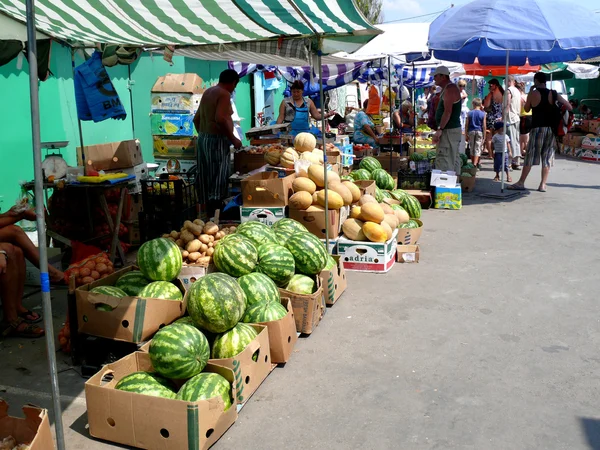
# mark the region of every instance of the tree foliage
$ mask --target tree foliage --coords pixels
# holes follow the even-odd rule
[[[382,23],[384,18],[383,11],[383,0],[355,0],[358,8],[363,14],[368,21],[372,24],[377,24]]]

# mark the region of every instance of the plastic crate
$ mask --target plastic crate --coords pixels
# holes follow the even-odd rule
[[[158,237],[173,230],[179,230],[186,220],[193,220],[198,217],[198,202],[196,180],[195,174],[187,174],[177,180],[159,179],[161,178],[141,180],[142,188],[143,211],[140,215],[140,233],[142,242]]]
[[[430,189],[431,172],[427,172],[422,174],[413,173],[402,171],[398,171],[398,180],[397,187],[400,189],[417,189],[426,190]],[[410,186],[407,184],[410,183]]]

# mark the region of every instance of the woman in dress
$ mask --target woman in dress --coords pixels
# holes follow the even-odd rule
[[[494,124],[499,121],[502,121],[502,110],[504,90],[497,79],[494,78],[488,81],[489,88],[489,92],[484,101],[484,108],[487,113],[487,121],[486,119],[487,128],[485,142],[485,147],[488,152],[488,158],[493,159],[492,143],[492,139],[494,132]]]
[[[363,110],[358,112],[354,120],[354,129],[353,142],[356,144],[368,144],[374,147],[377,143],[377,137],[374,124],[370,116],[366,112],[369,101],[365,100],[363,104]]]
[[[461,98],[461,113],[460,117],[461,127],[464,134],[465,132],[465,122],[468,114],[470,110],[468,104],[468,94],[466,90],[466,85],[467,85],[466,81],[462,79],[458,81],[457,86],[458,86]]]
[[[525,92],[525,82],[517,82],[516,86],[519,91],[521,95],[520,127],[520,152],[522,157],[526,156],[525,155],[529,139],[529,133],[531,129],[532,121],[532,111],[526,112],[524,108],[525,104],[527,100],[527,95]]]

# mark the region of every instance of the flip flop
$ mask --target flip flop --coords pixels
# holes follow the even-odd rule
[[[540,192],[546,192],[546,188],[539,187],[538,190]]]
[[[45,331],[37,325],[33,324],[28,324],[24,322],[20,317],[16,320],[11,322],[4,322],[0,323],[0,337],[5,337],[38,338],[45,336]],[[26,325],[25,327],[22,327],[22,323]]]
[[[506,188],[509,190],[514,190],[523,191],[527,189],[523,186],[521,186],[514,184],[512,185],[510,185]]]
[[[35,324],[40,322],[43,321],[43,317],[39,314],[30,310],[28,310],[18,314],[19,317],[25,322],[29,324]],[[28,318],[30,317],[34,317],[37,316],[37,318],[33,319]]]

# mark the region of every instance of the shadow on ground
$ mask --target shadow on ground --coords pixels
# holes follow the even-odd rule
[[[591,450],[600,450],[600,419],[584,418],[579,418],[580,422],[588,444]]]

